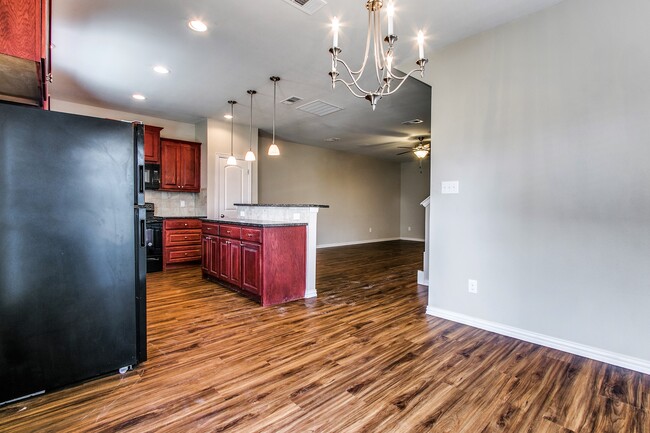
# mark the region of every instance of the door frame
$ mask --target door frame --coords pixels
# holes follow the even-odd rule
[[[223,212],[220,208],[221,189],[220,188],[223,175],[220,162],[222,158],[225,160],[230,156],[227,154],[215,153],[216,173],[214,184],[214,202],[213,209],[215,218],[220,219]],[[247,178],[249,194],[249,202],[252,203],[255,195],[253,189],[253,163],[240,158],[236,158],[238,162],[246,163],[248,172]]]

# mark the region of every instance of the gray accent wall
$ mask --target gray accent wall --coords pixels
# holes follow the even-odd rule
[[[428,78],[433,85],[431,190],[432,194],[429,306],[645,360],[650,361],[650,174],[650,2],[644,0],[566,0],[553,7],[450,46],[431,58]],[[441,181],[459,180],[459,195],[440,195]],[[478,280],[478,294],[468,294],[468,279]]]
[[[276,140],[281,152],[280,157],[269,157],[266,153],[272,139],[266,135],[259,135],[259,203],[308,203],[329,205],[330,209],[320,209],[318,216],[318,246],[366,242],[385,239],[396,239],[400,237],[400,164],[356,154]]]

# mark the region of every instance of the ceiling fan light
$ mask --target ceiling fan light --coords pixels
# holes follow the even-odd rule
[[[423,149],[417,149],[419,150],[415,150],[414,152],[417,157],[421,159],[425,158],[428,154],[428,151]]]
[[[269,148],[268,153],[269,156],[279,156],[280,154],[280,152],[278,146],[274,143],[272,143]]]
[[[256,160],[256,158],[254,153],[252,150],[248,150],[245,156],[245,161],[247,161],[252,162]]]
[[[236,158],[232,155],[230,155],[227,160],[226,165],[230,166],[234,166],[238,164],[237,163]]]

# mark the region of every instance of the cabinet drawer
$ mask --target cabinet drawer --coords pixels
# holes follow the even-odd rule
[[[201,231],[197,229],[191,230],[175,230],[166,232],[165,237],[165,246],[188,245],[199,244],[201,239]]]
[[[168,220],[164,220],[164,229],[168,230],[181,229],[200,229],[202,225],[201,221],[197,219],[170,219]]]
[[[242,228],[241,233],[241,239],[245,241],[255,242],[257,243],[261,243],[262,239],[261,233],[262,233],[261,229],[253,228]]]
[[[202,228],[202,230],[203,234],[207,234],[218,235],[219,233],[219,225],[214,223],[203,223]]]
[[[166,259],[166,263],[178,263],[190,261],[201,260],[201,246],[199,245],[197,246],[179,247],[169,248],[164,252]]]
[[[241,227],[237,226],[227,225],[220,225],[219,234],[220,236],[225,237],[237,239],[240,239],[241,235]]]

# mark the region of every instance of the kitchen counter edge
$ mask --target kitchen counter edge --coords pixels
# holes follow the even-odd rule
[[[227,219],[218,219],[200,218],[202,222],[210,223],[223,224],[234,224],[243,226],[260,227],[284,227],[301,226],[305,226],[308,224],[305,222],[289,222],[275,221],[253,220]]]

